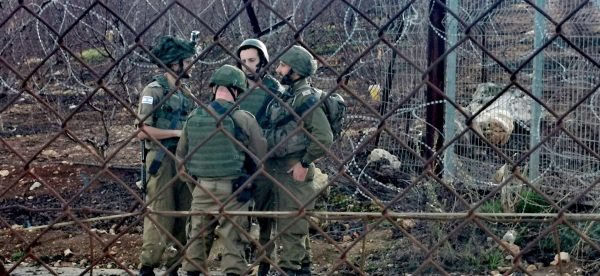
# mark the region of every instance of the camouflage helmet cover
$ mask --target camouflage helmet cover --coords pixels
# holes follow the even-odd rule
[[[196,52],[195,47],[195,42],[187,41],[176,37],[170,36],[164,36],[159,38],[158,42],[155,47],[151,50],[152,54],[166,65],[174,64],[193,56]],[[158,60],[154,59],[154,63],[158,64]]]
[[[283,54],[280,58],[282,62],[288,65],[296,72],[303,77],[307,77],[312,75],[316,72],[317,66],[317,62],[314,58],[311,53],[304,48],[300,46],[295,45]]]
[[[240,45],[237,50],[237,56],[239,57],[242,50],[249,48],[254,48],[258,50],[259,52],[259,56],[261,52],[267,64],[269,61],[269,56],[266,45],[261,41],[257,39],[245,39]]]
[[[223,65],[214,72],[211,77],[209,83],[210,87],[216,86],[234,87],[238,89],[242,92],[247,89],[246,77],[244,73],[239,69],[231,65]]]

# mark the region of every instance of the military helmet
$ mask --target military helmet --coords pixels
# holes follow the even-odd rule
[[[219,86],[232,87],[237,88],[241,93],[247,89],[246,77],[244,73],[239,69],[231,65],[223,65],[214,72],[211,77],[209,82],[209,86],[212,87],[216,85]]]
[[[261,56],[261,54],[263,59],[264,57],[264,62],[265,64],[269,62],[269,56],[266,45],[261,41],[257,39],[245,39],[240,45],[237,50],[237,56],[239,57],[241,51],[250,48],[255,48],[259,52],[259,56]]]
[[[166,65],[174,64],[191,57],[195,54],[195,42],[187,41],[176,37],[170,36],[164,36],[159,38],[158,42],[155,47],[151,50],[152,54]],[[158,60],[154,59],[154,63],[158,64]]]
[[[282,62],[290,66],[295,72],[304,77],[312,76],[316,71],[317,67],[317,63],[311,53],[304,48],[300,46],[295,45],[283,54],[280,58]]]

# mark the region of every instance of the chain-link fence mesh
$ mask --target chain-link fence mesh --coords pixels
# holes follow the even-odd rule
[[[600,115],[598,63],[600,5],[598,1],[523,0],[499,1],[396,1],[374,0],[332,1],[274,0],[205,1],[8,1],[0,1],[0,184],[0,258],[6,271],[17,275],[30,265],[41,266],[45,274],[59,274],[65,265],[80,267],[79,273],[90,273],[99,268],[117,268],[124,274],[137,274],[145,217],[158,231],[167,248],[164,259],[178,252],[184,255],[175,263],[163,267],[174,273],[182,262],[189,261],[187,246],[156,222],[156,218],[210,215],[222,220],[251,217],[250,228],[234,222],[234,226],[249,242],[246,274],[256,274],[260,262],[271,263],[271,273],[283,273],[280,255],[266,256],[258,240],[256,217],[292,217],[310,224],[311,274],[385,275],[429,273],[437,274],[498,272],[507,274],[596,273],[600,268],[600,233],[597,198],[600,167]],[[224,202],[215,199],[216,211],[158,211],[148,207],[158,198],[145,198],[136,185],[140,177],[139,119],[137,111],[143,87],[166,67],[153,65],[150,49],[160,35],[171,35],[187,38],[192,31],[200,31],[192,77],[186,81],[200,109],[205,109],[211,97],[208,78],[222,64],[237,64],[236,49],[243,39],[255,37],[266,43],[271,59],[264,70],[273,74],[283,53],[295,44],[307,48],[319,61],[318,73],[310,78],[312,85],[328,92],[341,93],[348,106],[342,134],[316,164],[329,178],[317,181],[314,211],[307,202],[297,202],[299,211],[225,211],[225,204],[236,201],[233,195]],[[219,263],[223,260],[222,241],[217,240],[208,260],[208,268],[196,267],[205,273],[219,274]],[[285,186],[264,168],[265,160],[274,157],[272,153],[263,159],[252,179],[266,176],[279,191]],[[275,226],[271,243],[281,252],[281,234],[294,229]],[[170,190],[184,173],[180,173],[159,191]],[[191,234],[195,241],[207,231]]]

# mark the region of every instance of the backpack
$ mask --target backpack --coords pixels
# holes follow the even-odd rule
[[[326,116],[329,122],[333,135],[334,140],[336,140],[340,137],[343,127],[344,119],[346,114],[347,108],[344,98],[338,93],[334,92],[327,97],[323,101],[323,109]],[[326,96],[327,93],[317,88],[311,87],[314,96],[307,99],[296,111],[298,114],[302,114],[316,103]]]

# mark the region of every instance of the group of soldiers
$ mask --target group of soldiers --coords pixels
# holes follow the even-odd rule
[[[167,259],[170,275],[177,275],[178,265],[189,275],[201,275],[209,272],[208,259],[216,235],[223,246],[221,262],[222,272],[227,275],[241,275],[249,272],[245,251],[250,239],[242,229],[248,229],[248,217],[218,214],[222,211],[248,211],[251,204],[257,211],[288,211],[311,210],[314,206],[315,190],[312,183],[315,171],[314,161],[325,155],[326,149],[333,143],[333,134],[324,110],[320,108],[309,108],[315,92],[306,79],[316,72],[317,62],[307,50],[300,46],[293,46],[280,56],[276,71],[280,81],[266,72],[265,66],[270,62],[266,45],[258,39],[246,39],[237,49],[238,62],[234,65],[223,65],[212,73],[209,83],[213,99],[204,108],[193,101],[193,94],[182,80],[190,78],[195,54],[195,43],[166,35],[152,49],[152,55],[157,64],[168,68],[145,87],[141,94],[138,112],[140,131],[137,138],[145,141],[146,157],[146,197],[148,208],[154,211],[190,211],[204,214],[183,217],[149,214],[144,219],[143,243],[140,256],[140,275],[154,275],[153,269],[159,266],[163,254],[174,238],[187,247]],[[258,275],[269,275],[273,263],[288,275],[311,275],[309,224],[305,219],[287,216],[273,218],[258,217],[259,232]],[[277,257],[274,256],[275,241],[271,241],[272,231],[277,232]],[[180,173],[182,163],[186,174]]]

